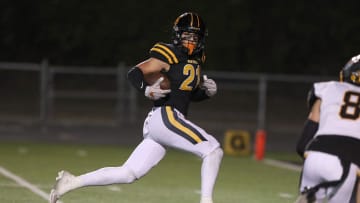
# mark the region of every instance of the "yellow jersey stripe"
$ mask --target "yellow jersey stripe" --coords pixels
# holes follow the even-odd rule
[[[185,133],[185,134],[189,136],[193,139],[198,143],[202,142],[202,141],[196,134],[186,127],[184,126],[176,120],[175,119],[171,107],[167,106],[165,107],[166,109],[167,115],[170,123],[173,125],[178,129]]]
[[[176,56],[173,52],[174,51],[172,51],[167,47],[158,43],[158,45],[157,43],[154,47],[163,49],[173,60],[176,64],[177,63],[179,62]]]
[[[155,48],[152,48],[149,50],[157,52],[166,57],[169,63],[172,64],[174,63],[171,57],[161,49],[157,48],[153,47]]]

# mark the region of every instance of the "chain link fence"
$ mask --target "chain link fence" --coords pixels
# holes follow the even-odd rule
[[[89,139],[94,132],[94,142],[107,133],[114,135],[107,141],[131,144],[135,143],[141,139],[141,135],[134,136],[133,133],[141,134],[142,122],[151,107],[151,102],[129,85],[126,79],[126,74],[129,67],[122,63],[115,67],[76,67],[54,66],[45,60],[39,64],[29,63],[0,63],[0,91],[1,95],[0,106],[0,139],[5,137],[9,139],[16,136],[16,132],[29,139],[36,139],[40,133],[46,139],[63,138],[77,140],[71,136],[53,135],[53,130],[68,130],[76,128],[80,132],[86,132],[85,139]],[[293,151],[297,140],[308,112],[306,104],[307,93],[313,82],[337,79],[329,77],[298,75],[282,75],[230,72],[205,72],[209,78],[213,78],[218,84],[218,94],[210,100],[190,104],[189,119],[211,133],[221,141],[226,131],[231,130],[244,130],[250,132],[252,141],[257,130],[264,129],[267,133],[267,149],[275,151]],[[90,130],[96,127],[100,130]],[[107,139],[100,139],[105,143]],[[36,133],[31,133],[30,128]]]

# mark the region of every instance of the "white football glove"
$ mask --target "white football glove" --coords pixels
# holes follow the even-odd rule
[[[210,97],[214,96],[217,92],[217,86],[214,80],[212,79],[207,78],[206,74],[205,76],[204,74],[203,79],[204,80],[201,87],[201,88],[205,90],[206,95]]]
[[[160,83],[165,79],[162,77],[160,77],[154,84],[146,87],[145,92],[145,96],[151,99],[152,100],[157,100],[161,98],[167,96],[165,95],[171,92],[171,90],[170,89],[164,90],[160,88]]]

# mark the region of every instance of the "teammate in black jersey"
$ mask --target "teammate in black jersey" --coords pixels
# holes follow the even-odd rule
[[[219,143],[214,137],[186,118],[190,102],[204,100],[216,95],[217,87],[214,81],[201,74],[201,69],[205,59],[204,49],[207,32],[204,22],[198,14],[191,12],[187,12],[176,18],[173,28],[173,42],[169,44],[158,42],[150,50],[150,58],[137,65],[128,72],[128,78],[132,85],[153,101],[154,106],[149,113],[144,123],[143,130],[143,140],[136,148],[125,163],[121,166],[115,167],[107,167],[78,176],[74,176],[65,170],[60,172],[50,196],[50,202],[54,203],[64,194],[79,187],[126,183],[131,183],[143,176],[162,160],[166,153],[166,149],[170,147],[193,153],[202,159],[201,174],[201,196],[200,203],[213,203],[213,189],[215,184],[223,153]],[[160,72],[163,76],[150,83],[148,77],[160,76]],[[167,79],[165,84],[169,89],[162,88],[163,78]]]

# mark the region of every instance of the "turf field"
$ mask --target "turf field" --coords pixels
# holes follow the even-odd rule
[[[129,155],[134,147],[129,147],[89,145],[34,143],[24,143],[2,142],[0,146],[0,166],[2,170],[0,174],[0,203],[36,203],[47,202],[44,197],[49,191],[59,170],[66,169],[77,175],[89,171],[106,166],[113,166],[123,163]],[[112,203],[116,202],[123,203],[198,203],[200,186],[200,160],[195,156],[173,150],[169,150],[164,160],[147,175],[137,182],[129,185],[114,185],[110,186],[85,188],[69,193],[62,199],[62,203]],[[294,170],[286,169],[253,160],[252,157],[239,157],[225,156],[219,175],[214,195],[215,203],[293,203],[296,197],[299,172]],[[298,160],[294,154],[269,154],[267,158],[278,158],[284,160]],[[11,173],[11,178],[4,176],[4,170]],[[20,178],[17,183],[15,178]]]

